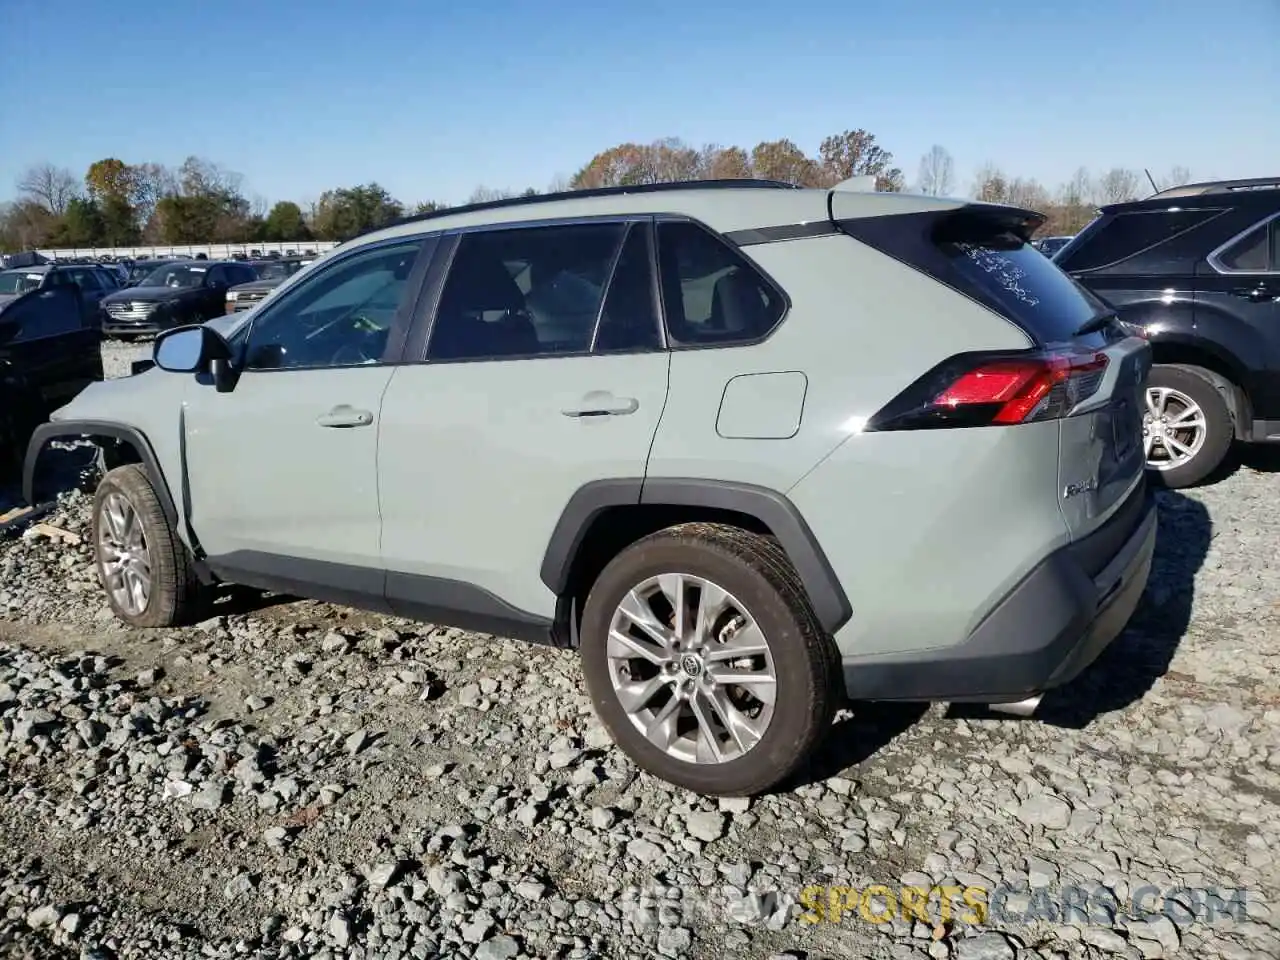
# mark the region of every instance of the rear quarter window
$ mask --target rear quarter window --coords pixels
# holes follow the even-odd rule
[[[1216,209],[1204,209],[1135,211],[1105,214],[1092,223],[1076,240],[1057,254],[1056,261],[1064,269],[1075,271],[1099,270],[1123,263],[1136,268],[1136,258],[1196,229],[1225,211]]]

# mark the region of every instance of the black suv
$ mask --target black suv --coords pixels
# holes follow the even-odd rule
[[[224,314],[225,293],[229,287],[258,279],[256,272],[246,264],[229,261],[174,261],[159,267],[135,285],[108,295],[101,301],[105,316],[102,322],[103,330],[109,337],[132,337],[156,333],[175,326],[201,322]]]
[[[1168,487],[1186,487],[1207,478],[1221,464],[1234,439],[1246,442],[1280,442],[1280,178],[1198,183],[1165,190],[1143,200],[1103,207],[1098,217],[1054,257],[1055,263],[1114,306],[1122,322],[1144,330],[1153,347],[1155,365],[1149,377],[1144,437],[1148,465]]]

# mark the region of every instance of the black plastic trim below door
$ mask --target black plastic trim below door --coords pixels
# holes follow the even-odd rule
[[[541,644],[551,644],[551,620],[514,607],[483,588],[460,581],[252,551],[237,551],[206,560],[207,568],[221,580],[278,593],[355,607],[360,609]]]

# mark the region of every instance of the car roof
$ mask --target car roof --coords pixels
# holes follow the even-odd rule
[[[748,180],[709,180],[575,191],[516,198],[449,208],[405,219],[355,237],[336,249],[426,232],[505,223],[535,222],[546,219],[566,219],[667,213],[695,218],[722,232],[828,220],[831,190],[824,188],[801,188],[776,181]],[[896,193],[848,192],[842,195],[841,216],[854,217],[961,207],[968,201]]]
[[[1171,208],[1176,206],[1199,207],[1213,207],[1226,205],[1239,207],[1280,208],[1280,178],[1254,178],[1220,181],[1209,181],[1183,185],[1158,192],[1142,199],[1100,206],[1101,213],[1110,213]]]

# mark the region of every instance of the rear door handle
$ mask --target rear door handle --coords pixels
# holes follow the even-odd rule
[[[347,428],[367,426],[373,423],[373,413],[367,410],[359,409],[346,405],[340,405],[317,417],[316,423],[322,427],[335,428]]]
[[[608,391],[592,391],[584,396],[579,403],[562,410],[564,416],[576,418],[625,415],[637,412],[640,403],[636,398],[626,397],[618,397]]]

